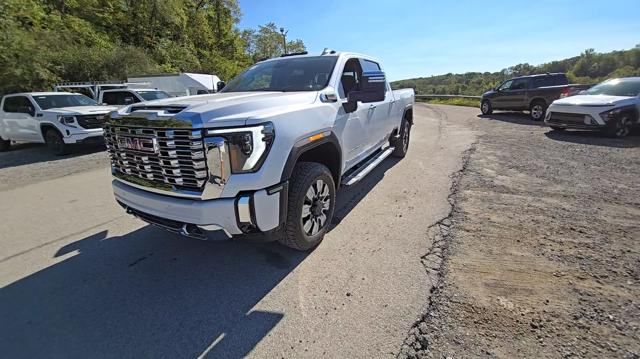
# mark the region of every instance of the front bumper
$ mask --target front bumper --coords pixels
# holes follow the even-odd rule
[[[277,228],[284,219],[287,193],[287,184],[285,183],[266,189],[239,194],[236,198],[222,198],[211,200],[196,200],[173,197],[150,192],[133,187],[114,179],[112,184],[116,200],[132,214],[145,221],[182,234],[195,237],[206,237],[203,232],[221,229],[229,236],[253,232],[267,232]]]
[[[104,142],[104,133],[102,129],[97,130],[87,130],[87,132],[78,132],[74,133],[67,130],[63,137],[64,142],[67,144],[95,143],[99,143]]]

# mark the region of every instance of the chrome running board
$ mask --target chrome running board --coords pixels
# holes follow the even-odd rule
[[[385,159],[394,151],[395,147],[388,147],[377,155],[369,160],[364,164],[359,169],[342,180],[343,186],[350,186],[355,184],[365,177],[369,173],[374,169]]]

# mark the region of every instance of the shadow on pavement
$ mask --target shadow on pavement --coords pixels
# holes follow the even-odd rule
[[[476,117],[483,119],[495,120],[500,121],[506,122],[514,124],[524,125],[539,126],[544,126],[544,121],[535,121],[531,119],[529,113],[517,112],[499,112],[488,115],[479,115]]]
[[[242,357],[253,349],[284,317],[285,313],[252,309],[306,258],[307,254],[288,249],[276,243],[256,243],[250,240],[216,241],[200,241],[182,238],[150,225],[122,236],[110,236],[103,231],[60,248],[56,254],[60,262],[0,289],[0,317],[2,321],[0,340],[3,356],[12,358],[133,357],[193,358],[205,354],[210,357]],[[384,176],[385,172],[400,161],[390,157],[356,185],[338,191],[337,206],[332,228],[345,218]]]
[[[563,131],[550,130],[544,135],[553,140],[573,143],[578,144],[622,148],[631,148],[640,147],[640,129],[634,129],[627,137],[621,138],[613,138],[607,137],[604,133],[592,131],[567,130]]]
[[[331,226],[328,231],[330,231],[342,221],[358,204],[384,177],[385,172],[393,167],[402,160],[394,157],[388,157],[377,167],[370,173],[365,176],[360,182],[355,185],[348,187],[343,187],[337,192],[336,207]]]
[[[0,169],[25,165],[42,162],[49,162],[92,154],[106,150],[104,144],[83,144],[71,145],[69,154],[62,156],[57,156],[51,153],[45,144],[22,143],[14,144],[8,152],[0,152]]]
[[[61,248],[55,257],[72,255],[60,262],[2,288],[0,294],[2,325],[0,331],[0,346],[4,357],[11,358],[151,357],[194,358],[204,353],[212,357],[240,357],[248,353],[283,317],[284,313],[255,310],[251,309],[300,263],[307,255],[275,244],[250,244],[239,241],[201,241],[184,239],[151,226],[147,226],[123,236],[109,237],[105,230]]]

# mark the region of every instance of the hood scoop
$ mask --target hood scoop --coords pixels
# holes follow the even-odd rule
[[[187,106],[178,106],[174,105],[162,106],[154,106],[134,106],[130,108],[130,113],[139,112],[144,112],[148,113],[150,112],[154,112],[158,114],[158,116],[164,116],[177,114],[187,108]]]

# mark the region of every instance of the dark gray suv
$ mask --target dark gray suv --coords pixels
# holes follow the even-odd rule
[[[495,110],[525,111],[528,110],[532,119],[538,121],[543,119],[547,108],[554,100],[576,94],[580,91],[590,87],[587,85],[581,85],[569,84],[566,75],[562,73],[549,73],[545,74],[532,75],[514,78],[505,81],[495,88],[483,94],[481,101],[481,110],[483,115],[489,115]]]

